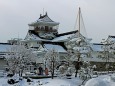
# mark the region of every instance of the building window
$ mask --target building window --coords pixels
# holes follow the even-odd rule
[[[48,26],[45,26],[45,31],[48,31]]]
[[[44,30],[44,27],[42,25],[41,30]]]
[[[39,42],[36,43],[39,44]]]
[[[50,28],[51,32],[53,28],[51,26]]]

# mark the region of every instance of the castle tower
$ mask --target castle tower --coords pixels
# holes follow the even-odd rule
[[[42,16],[41,13],[39,19],[37,21],[27,25],[29,25],[29,30],[34,30],[36,34],[37,33],[40,37],[44,38],[48,38],[49,39],[54,37],[58,32],[59,23],[57,22],[55,22],[48,17],[47,12],[46,13],[46,14]]]

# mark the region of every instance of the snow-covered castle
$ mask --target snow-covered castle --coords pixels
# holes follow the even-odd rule
[[[67,46],[71,45],[67,43],[71,40],[68,39],[70,38],[76,34],[76,36],[79,36],[79,31],[77,30],[69,32],[62,33],[58,33],[59,22],[56,22],[50,19],[47,13],[44,15],[40,15],[39,19],[34,22],[33,22],[30,24],[28,24],[29,28],[26,36],[24,39],[14,39],[8,40],[8,43],[0,43],[0,64],[6,64],[5,60],[4,59],[4,58],[6,54],[7,52],[8,54],[7,49],[10,48],[13,44],[17,44],[19,41],[24,45],[25,45],[26,48],[32,48],[37,54],[38,52],[38,58],[37,63],[44,63],[44,62],[43,58],[45,53],[50,49],[55,49],[59,52],[60,58],[63,62],[63,58],[67,56],[68,54],[69,47]],[[88,58],[84,57],[83,60],[87,61],[98,62],[103,62],[106,60],[100,59],[98,58],[100,57],[104,57],[103,53],[104,51],[103,47],[102,49],[103,44],[97,43],[91,43],[90,46],[91,50],[91,54],[93,54]],[[2,69],[3,67],[2,65],[0,68]]]

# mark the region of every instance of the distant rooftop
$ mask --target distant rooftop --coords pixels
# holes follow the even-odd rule
[[[115,38],[115,36],[113,36],[109,35],[110,38]]]
[[[11,48],[12,45],[9,43],[0,43],[0,52],[7,52],[8,49]]]

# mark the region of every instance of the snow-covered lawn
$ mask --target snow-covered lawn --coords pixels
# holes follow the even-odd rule
[[[31,78],[32,82],[27,82],[27,79],[19,80],[16,76],[15,78],[20,82],[16,83],[18,84],[10,85],[7,83],[8,79],[11,79],[6,77],[1,77],[0,80],[0,86],[77,86],[81,85],[82,81],[83,80],[81,80],[77,77],[76,79],[73,75],[71,79],[67,79],[66,77],[64,78],[55,77],[54,79],[49,78],[39,79],[32,79]],[[115,86],[115,75],[113,74],[111,75],[102,75],[96,78],[91,78],[93,79],[88,80],[84,86]]]
[[[9,85],[7,82],[9,78],[3,77],[5,78],[0,78],[0,86],[79,86],[81,83],[83,81],[78,78],[72,77],[72,79],[63,78],[59,78],[59,77],[53,79],[49,78],[41,79],[32,79],[33,82],[26,82],[28,81],[26,79],[21,80],[23,81],[18,81],[20,82],[14,85]]]
[[[74,77],[71,79],[62,79],[56,78],[52,80],[53,79],[49,79],[48,81],[49,83],[45,85],[42,86],[79,86],[80,85],[82,81],[78,78],[74,78]]]

